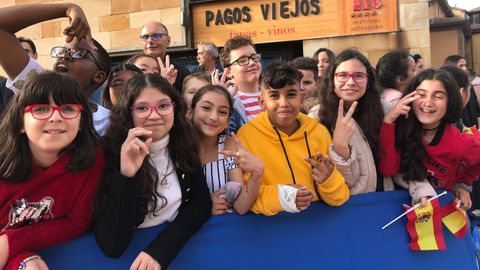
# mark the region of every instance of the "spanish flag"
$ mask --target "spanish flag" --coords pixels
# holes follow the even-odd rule
[[[408,221],[407,226],[407,230],[411,238],[410,246],[411,250],[445,250],[446,248],[442,231],[442,212],[437,199],[430,201],[425,207],[415,209],[415,210],[407,214]]]
[[[463,238],[467,231],[467,218],[465,212],[457,207],[458,199],[455,199],[450,203],[446,205],[442,208],[442,220],[445,225],[456,237]]]

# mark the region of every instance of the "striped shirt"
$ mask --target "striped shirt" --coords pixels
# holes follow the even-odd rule
[[[210,163],[203,164],[203,169],[206,179],[208,187],[211,193],[212,193],[223,187],[228,180],[228,171],[232,169],[237,168],[237,164],[234,161],[232,157],[225,158],[222,154],[218,153],[218,160],[214,161]],[[218,150],[224,149],[225,135],[220,135],[218,145]]]
[[[244,106],[248,120],[252,119],[260,113],[264,111],[260,105],[259,100],[260,96],[260,92],[250,93],[246,93],[239,91],[238,90],[238,94],[241,101]]]

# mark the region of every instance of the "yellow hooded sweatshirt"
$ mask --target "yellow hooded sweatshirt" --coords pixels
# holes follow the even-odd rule
[[[328,155],[328,148],[332,142],[330,134],[326,128],[315,120],[301,113],[297,117],[301,127],[290,136],[273,127],[267,113],[263,112],[240,128],[237,135],[245,147],[264,162],[265,169],[259,194],[251,209],[255,214],[274,215],[283,210],[278,197],[278,185],[284,185],[295,184],[302,185],[314,193],[314,201],[320,200],[317,195],[326,203],[332,206],[340,206],[350,198],[349,190],[342,175],[336,168],[325,182],[318,184],[312,179],[312,166],[303,159],[309,156],[313,156],[318,152]]]

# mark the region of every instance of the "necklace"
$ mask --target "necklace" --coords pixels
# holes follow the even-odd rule
[[[424,128],[421,130],[426,131],[432,131],[437,130],[439,126],[438,126],[434,128]]]

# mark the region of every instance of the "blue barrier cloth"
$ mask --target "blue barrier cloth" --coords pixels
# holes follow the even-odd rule
[[[353,196],[346,204],[340,207],[331,207],[321,202],[315,202],[308,209],[296,214],[284,213],[269,217],[250,213],[244,216],[233,214],[211,217],[199,232],[190,239],[168,268],[175,270],[208,269],[248,269],[410,269],[477,269],[474,244],[469,233],[463,239],[457,238],[443,226],[443,232],[447,249],[443,251],[409,251],[409,238],[406,228],[407,217],[404,217],[384,230],[380,228],[403,212],[402,204],[411,202],[407,191],[392,191]],[[156,235],[164,226],[136,230],[128,250],[118,260],[105,257],[95,241],[93,232],[65,244],[39,252],[43,257],[51,269],[128,269],[138,254]],[[444,205],[454,199],[452,194],[440,197],[440,206]]]

